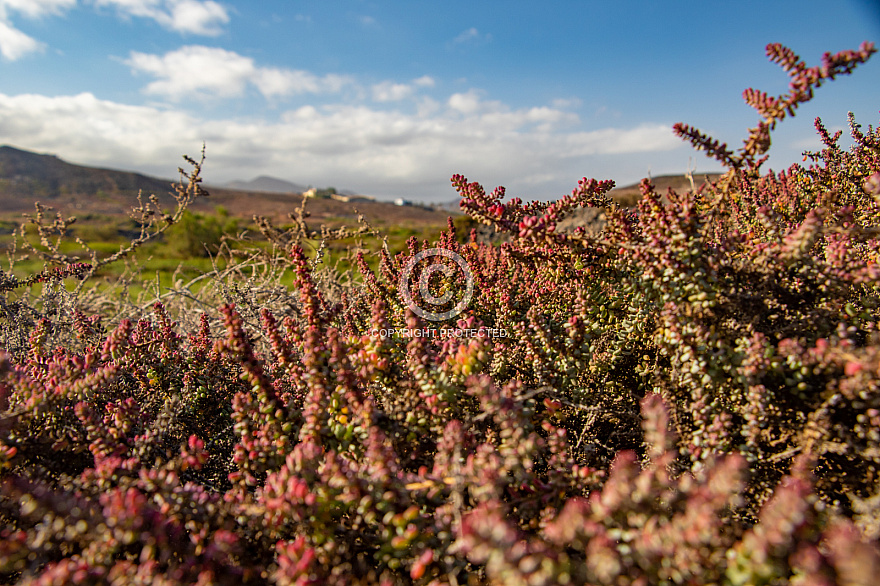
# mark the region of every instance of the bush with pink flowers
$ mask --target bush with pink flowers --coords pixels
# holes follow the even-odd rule
[[[774,97],[749,89],[744,96],[762,118],[737,152],[686,124],[674,130],[729,168],[719,180],[682,193],[658,194],[646,179],[637,208],[621,208],[608,197],[613,182],[583,179],[568,197],[549,203],[525,203],[453,176],[464,213],[510,238],[496,246],[457,235],[453,224],[436,242],[410,241],[407,252],[358,251],[359,280],[343,279],[307,251],[310,234],[303,223],[284,233],[262,220],[263,232],[283,248],[280,255],[264,249],[218,277],[214,306],[197,295],[166,297],[143,310],[116,302],[110,321],[91,289],[65,287],[64,279],[92,277],[89,265],[62,263],[26,280],[3,275],[0,385],[0,582],[12,584],[634,584],[871,584],[880,569],[880,132],[849,120],[854,146],[846,151],[817,119],[822,148],[783,172],[762,172],[772,130],[826,81],[850,72],[876,51],[866,42],[859,50],[824,56],[821,66],[808,67],[787,48],[770,44],[767,55],[791,75],[790,94]],[[607,223],[601,231],[556,230],[560,220],[582,207],[604,208]],[[268,266],[293,272],[295,288],[280,292]],[[465,296],[458,258],[469,268],[470,300],[459,312],[446,312]],[[12,294],[41,281],[40,304]],[[417,309],[435,299],[443,318]],[[433,269],[415,261],[431,254]]]

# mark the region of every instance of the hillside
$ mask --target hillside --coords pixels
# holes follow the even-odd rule
[[[150,177],[136,173],[82,166],[69,163],[54,155],[34,153],[9,146],[0,146],[0,212],[9,212],[33,210],[33,202],[37,200],[57,208],[81,207],[100,202],[113,209],[115,203],[133,201],[139,190],[159,196],[163,202],[170,202],[171,181]]]
[[[564,231],[569,231],[579,226],[585,226],[588,232],[596,233],[604,226],[605,216],[601,209],[593,208],[585,208],[576,211],[558,223],[557,229]],[[662,195],[666,194],[667,190],[671,188],[679,192],[689,191],[691,187],[690,180],[684,175],[665,175],[651,178],[657,192]],[[634,206],[641,197],[639,182],[613,189],[609,194],[615,202],[623,206],[628,207]],[[694,187],[699,188],[702,183],[718,179],[721,174],[694,174]]]
[[[33,211],[36,200],[65,214],[99,214],[126,215],[136,204],[137,192],[142,191],[145,197],[154,193],[165,206],[173,205],[171,180],[155,178],[137,173],[90,167],[68,163],[54,155],[36,153],[8,146],[0,146],[0,214],[20,219],[20,213]],[[352,224],[360,213],[376,225],[429,225],[444,224],[448,215],[446,211],[435,211],[415,206],[397,206],[391,203],[374,201],[343,202],[329,199],[315,199],[307,202],[306,208],[312,219],[329,225]],[[192,206],[193,211],[212,212],[221,206],[234,216],[248,219],[257,214],[282,221],[302,204],[302,194],[265,191],[267,184],[258,179],[243,183],[251,189],[235,189],[219,187],[208,187],[209,197],[197,200]]]
[[[656,192],[660,194],[665,194],[670,187],[679,192],[691,190],[691,185],[690,180],[683,174],[681,175],[664,175],[655,177],[651,177],[651,181],[655,187]],[[636,182],[631,184],[613,189],[610,193],[613,199],[622,205],[629,206],[634,205],[637,200],[641,197],[639,186],[640,182]],[[720,177],[720,173],[694,173],[693,178],[695,187],[699,188],[701,184],[707,181],[714,181]]]
[[[362,214],[366,219],[377,226],[426,225],[445,224],[449,213],[441,210],[434,210],[417,206],[398,206],[388,202],[374,201],[359,201],[349,203],[327,198],[311,198],[306,201],[305,210],[309,213],[309,217],[317,223],[325,223],[330,227],[345,224],[350,226],[356,221],[358,214]],[[200,201],[195,208],[210,211],[222,205],[231,215],[246,218],[258,215],[273,218],[278,221],[283,221],[287,215],[300,207],[304,197],[300,194],[242,191],[210,187],[210,197]]]

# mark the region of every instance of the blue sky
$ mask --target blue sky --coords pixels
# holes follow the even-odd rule
[[[688,122],[737,147],[758,115],[742,102],[741,92],[749,86],[775,94],[787,91],[788,76],[764,57],[765,44],[778,41],[791,47],[810,65],[818,64],[823,52],[854,49],[865,40],[880,44],[880,4],[876,0],[723,2],[457,1],[422,1],[0,0],[0,143],[57,155],[71,162],[138,171],[173,178],[184,154],[196,155],[206,143],[205,181],[212,184],[266,174],[299,183],[348,189],[382,198],[402,197],[437,202],[456,198],[448,178],[458,172],[490,189],[504,184],[511,196],[548,200],[567,194],[583,176],[629,184],[645,176],[720,169],[671,133],[674,122]],[[770,166],[778,170],[800,160],[803,150],[820,148],[812,120],[819,115],[831,129],[845,128],[848,110],[865,126],[878,124],[880,105],[880,55],[863,67],[819,89],[815,98],[775,133]]]

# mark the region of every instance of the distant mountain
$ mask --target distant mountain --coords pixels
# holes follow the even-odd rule
[[[175,202],[170,193],[173,189],[171,181],[130,172],[81,166],[66,162],[54,155],[34,153],[8,146],[0,146],[0,213],[19,218],[21,212],[34,212],[34,202],[38,201],[62,213],[86,217],[90,214],[128,216],[137,203],[136,197],[141,190],[144,196],[156,195],[163,209],[172,210]],[[270,218],[277,222],[289,222],[289,214],[302,207],[304,187],[269,177],[259,177],[247,183],[248,188],[208,187],[209,197],[197,199],[189,205],[192,211],[212,213],[221,207],[235,217],[251,219],[255,214]],[[405,226],[444,225],[448,214],[416,206],[397,206],[392,203],[363,199],[347,201],[342,198],[313,198],[306,201],[310,225],[316,228],[326,221],[330,227],[355,226],[361,214],[375,226]]]
[[[248,181],[235,180],[219,186],[228,189],[252,192],[285,193],[301,193],[307,190],[309,187],[272,177],[263,175]]]
[[[49,204],[51,200],[102,194],[108,196],[123,195],[127,196],[136,195],[140,189],[145,193],[165,197],[171,189],[171,181],[129,172],[81,166],[68,163],[54,155],[35,153],[4,145],[0,147],[0,192],[4,204],[18,197],[26,197],[31,200],[40,199]],[[8,205],[0,205],[4,210]]]
[[[663,175],[650,178],[656,192],[662,196],[666,194],[668,189],[671,188],[678,192],[691,190],[691,183],[686,175]],[[632,206],[641,198],[640,181],[624,186],[615,188],[609,192],[610,196],[621,205]],[[693,175],[693,187],[698,188],[706,181],[714,181],[721,177],[720,173],[695,173]]]
[[[564,232],[569,232],[580,226],[585,227],[588,233],[597,233],[605,224],[605,213],[601,208],[587,208],[573,210],[567,217],[557,223],[557,230]],[[670,187],[680,194],[691,190],[691,180],[684,175],[664,175],[650,178],[656,192],[660,195],[662,201],[666,200],[665,195]],[[624,207],[634,207],[641,198],[640,182],[612,189],[609,194],[613,201]],[[693,173],[693,187],[699,190],[702,183],[716,181],[721,175],[717,173]]]

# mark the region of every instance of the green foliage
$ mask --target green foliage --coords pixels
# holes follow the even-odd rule
[[[218,252],[225,235],[234,235],[238,228],[237,219],[229,218],[228,213],[215,215],[197,214],[186,210],[175,224],[166,232],[164,237],[171,255],[180,258],[205,257]]]

